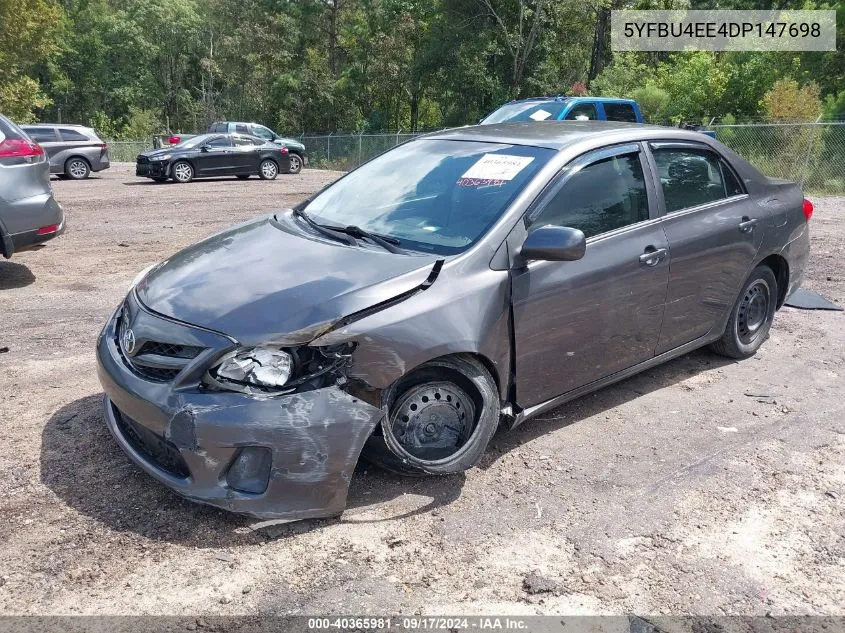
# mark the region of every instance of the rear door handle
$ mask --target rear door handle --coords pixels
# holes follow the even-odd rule
[[[750,232],[758,222],[758,220],[754,219],[744,216],[739,224],[739,230],[742,232]]]
[[[648,266],[656,266],[668,253],[668,249],[662,248],[657,249],[652,246],[648,246],[645,250],[643,254],[639,256],[639,262]]]

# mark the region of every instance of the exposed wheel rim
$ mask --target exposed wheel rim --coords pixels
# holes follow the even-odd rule
[[[294,154],[289,154],[290,162],[290,173],[297,173],[301,170],[302,164],[301,160],[298,156]]]
[[[394,435],[403,448],[415,457],[428,460],[435,460],[447,458],[462,448],[471,437],[475,423],[475,405],[469,395],[455,384],[448,382],[430,382],[412,388],[398,399],[393,415],[392,426]]]
[[[174,166],[174,178],[180,182],[186,182],[190,180],[192,176],[192,170],[191,166],[186,163],[179,163]]]
[[[771,298],[769,285],[763,280],[757,280],[747,288],[740,303],[737,313],[737,336],[742,344],[749,345],[757,341],[765,332],[769,315]]]
[[[68,170],[71,176],[78,179],[83,178],[87,175],[88,169],[87,165],[83,161],[79,160],[74,160],[69,163]]]
[[[268,179],[271,179],[275,177],[277,173],[277,168],[275,162],[269,161],[264,161],[261,165],[261,171],[263,176]]]

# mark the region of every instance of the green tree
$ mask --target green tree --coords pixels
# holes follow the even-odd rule
[[[36,76],[39,67],[47,65],[60,52],[56,40],[62,26],[62,10],[53,0],[0,0],[0,111],[21,122],[33,120],[35,110],[47,106],[51,100]]]

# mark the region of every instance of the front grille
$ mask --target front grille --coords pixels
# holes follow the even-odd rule
[[[177,369],[168,369],[146,366],[137,363],[133,363],[130,361],[132,368],[141,376],[156,382],[169,382],[176,378],[181,370]]]
[[[133,354],[127,353],[123,343],[123,332],[129,327],[126,307],[118,319],[115,342],[121,356],[126,364],[136,375],[154,382],[169,382],[175,379],[185,366],[202,352],[205,348],[194,346],[155,341],[147,341],[143,343],[138,351]]]
[[[187,465],[177,447],[159,435],[120,412],[116,406],[112,405],[114,416],[118,427],[123,436],[135,450],[160,469],[169,474],[181,478],[187,478],[190,474]]]
[[[138,163],[143,164],[149,163],[149,159],[146,157],[142,155],[138,155],[136,159],[137,164]]]
[[[142,347],[138,354],[154,354],[163,356],[190,359],[194,358],[201,352],[203,348],[199,347],[158,342],[148,341]]]

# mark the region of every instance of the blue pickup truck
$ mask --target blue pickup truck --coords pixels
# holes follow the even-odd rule
[[[594,97],[558,97],[531,98],[512,101],[505,104],[482,119],[479,124],[487,124],[528,121],[599,120],[622,121],[643,124],[644,119],[637,103],[629,99]]]

